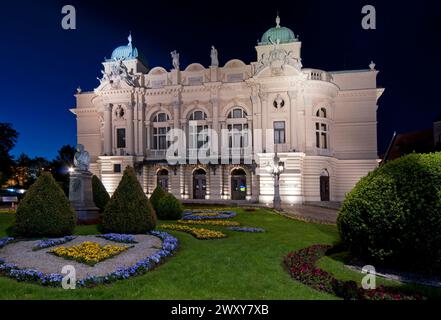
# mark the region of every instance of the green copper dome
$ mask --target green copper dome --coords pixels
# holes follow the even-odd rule
[[[265,45],[274,44],[278,42],[281,43],[287,43],[294,42],[298,41],[293,31],[289,28],[280,26],[280,20],[279,16],[277,16],[276,21],[276,27],[271,28],[263,34],[261,41],[258,45]]]
[[[121,46],[115,49],[112,53],[111,60],[128,60],[138,58],[138,51],[136,47],[133,47],[132,42],[132,38],[131,33],[128,38],[129,42],[127,46]]]

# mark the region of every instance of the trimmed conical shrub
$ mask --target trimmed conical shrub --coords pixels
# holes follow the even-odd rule
[[[158,208],[156,211],[156,213],[159,219],[164,220],[177,220],[182,218],[183,214],[183,208],[181,203],[175,196],[168,192],[165,196],[160,199],[158,204]]]
[[[140,234],[154,229],[156,224],[156,216],[146,196],[143,191],[141,186],[136,177],[135,170],[131,167],[127,167],[119,184],[106,207],[102,216],[102,227],[103,231],[108,232],[135,234]]]
[[[95,204],[100,210],[100,212],[103,212],[110,199],[110,197],[107,191],[101,181],[98,177],[94,175],[92,178],[92,182],[93,200]]]
[[[159,202],[166,194],[166,193],[163,188],[159,185],[158,185],[153,192],[150,198],[150,203],[151,203],[154,210],[157,211],[158,209]]]
[[[14,232],[17,236],[28,237],[58,237],[72,234],[75,228],[76,214],[64,192],[61,187],[57,183],[50,173],[44,172],[29,189],[24,198],[18,206],[14,228]]]

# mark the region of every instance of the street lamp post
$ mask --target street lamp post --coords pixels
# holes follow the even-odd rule
[[[283,173],[284,169],[284,162],[281,162],[276,152],[274,157],[273,159],[273,163],[268,164],[266,168],[267,172],[271,174],[274,178],[274,193],[273,206],[275,210],[280,211],[281,211],[281,206],[280,189],[279,184],[280,178],[280,174]]]

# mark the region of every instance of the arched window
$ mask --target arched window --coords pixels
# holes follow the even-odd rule
[[[316,134],[316,147],[320,149],[328,149],[329,145],[329,124],[324,121],[327,117],[327,110],[324,108],[320,108],[316,113],[316,117],[318,118],[322,118],[323,120],[319,119],[318,120],[315,125],[317,127],[315,128]]]
[[[234,107],[229,113],[227,119],[227,124],[229,144],[229,148],[238,151],[242,148],[248,147],[248,131],[249,127],[247,121],[247,113],[244,109],[239,107]]]
[[[247,114],[246,111],[241,108],[234,108],[228,115],[228,119],[235,119],[242,118],[246,118]]]
[[[320,108],[318,111],[317,109],[316,116],[322,118],[327,118],[327,112],[325,108]]]
[[[158,113],[153,117],[152,136],[152,150],[166,150],[170,145],[170,141],[167,141],[167,134],[170,129],[168,122],[170,120],[169,116],[165,113]]]
[[[195,111],[190,115],[189,120],[195,121],[206,120],[207,118],[207,114],[205,112],[201,111]]]
[[[208,135],[208,125],[206,121],[208,115],[204,112],[198,110],[191,113],[189,117],[190,122],[189,123],[189,128],[188,133],[189,131],[188,141],[189,149],[193,149],[190,152],[193,156],[196,151],[201,148],[207,143],[209,138]]]

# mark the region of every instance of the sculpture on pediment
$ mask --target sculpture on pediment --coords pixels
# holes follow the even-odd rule
[[[136,82],[137,76],[130,74],[128,70],[126,65],[123,63],[122,59],[115,59],[113,63],[110,68],[110,73],[106,73],[105,71],[101,71],[102,75],[101,79],[98,78],[101,84],[106,83],[111,83],[112,87],[116,88],[120,86],[121,81],[127,82],[126,83],[131,86],[135,86]]]
[[[294,52],[285,50],[280,47],[280,42],[279,40],[275,43],[270,40],[274,47],[269,53],[263,53],[259,59],[256,66],[255,70],[255,74],[259,73],[262,70],[267,67],[271,67],[271,73],[274,75],[278,75],[282,74],[288,64],[300,71],[302,66],[300,59],[294,57]]]
[[[211,66],[216,67],[218,67],[219,66],[218,53],[217,49],[213,46],[211,48],[211,55],[210,53],[211,61]]]
[[[173,67],[175,70],[179,70],[180,63],[179,61],[180,57],[179,53],[175,50],[171,52],[172,59],[172,63]]]

